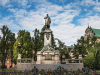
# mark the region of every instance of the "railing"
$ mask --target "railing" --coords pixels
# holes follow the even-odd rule
[[[17,62],[20,63],[34,63],[34,59],[30,58],[20,58],[22,59],[17,59]]]
[[[83,63],[83,59],[67,59],[65,60],[66,64],[69,63]]]

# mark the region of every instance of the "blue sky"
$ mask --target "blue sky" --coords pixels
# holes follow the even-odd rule
[[[3,25],[7,25],[10,30],[16,34],[16,38],[17,36],[17,32],[20,30],[26,29],[25,30],[30,32],[31,34],[31,38],[34,35],[32,31],[36,28],[40,30],[42,30],[41,29],[45,23],[44,17],[45,17],[47,13],[48,13],[51,19],[51,27],[50,27],[53,32],[54,36],[54,38],[58,38],[59,39],[67,45],[67,46],[72,45],[77,43],[77,39],[78,39],[82,36],[84,36],[86,28],[88,27],[88,23],[93,28],[95,28],[100,29],[100,0],[0,0],[0,29]],[[0,30],[0,35],[2,36],[1,32]]]

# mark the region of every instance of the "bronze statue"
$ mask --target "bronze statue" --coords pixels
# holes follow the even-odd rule
[[[50,28],[51,19],[50,18],[48,14],[46,15],[48,16],[44,17],[45,20],[45,24],[46,28]]]

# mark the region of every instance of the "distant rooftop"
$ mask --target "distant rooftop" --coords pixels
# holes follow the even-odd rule
[[[93,32],[94,34],[95,32],[95,36],[100,37],[100,29],[91,28]]]

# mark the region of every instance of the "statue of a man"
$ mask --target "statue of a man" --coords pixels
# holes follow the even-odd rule
[[[44,16],[46,28],[50,28],[51,19],[50,18],[48,14],[47,15],[45,18]]]

